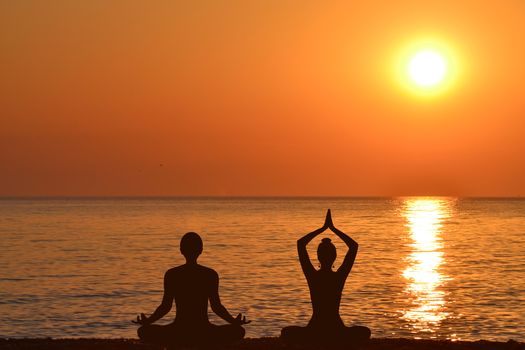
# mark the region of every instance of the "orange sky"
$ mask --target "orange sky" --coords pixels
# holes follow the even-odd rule
[[[0,196],[69,195],[419,195],[525,196],[525,3],[521,1],[366,1],[354,5],[347,1],[69,1],[1,1],[0,7]],[[411,95],[395,84],[387,71],[397,53],[420,36],[436,37],[449,43],[461,59],[461,76],[451,90],[437,98],[423,99]]]

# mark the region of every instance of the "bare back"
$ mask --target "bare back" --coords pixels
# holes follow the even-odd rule
[[[335,271],[326,271],[318,270],[310,273],[306,276],[310,292],[313,313],[309,325],[314,326],[324,325],[323,327],[330,325],[332,326],[342,326],[343,324],[339,314],[339,310],[342,293],[345,283],[346,277]]]
[[[173,268],[167,271],[165,279],[165,288],[168,293],[173,296],[176,306],[176,317],[174,323],[186,326],[197,326],[209,324],[208,315],[208,300],[216,293],[218,285],[218,276],[215,270],[196,264],[194,265],[184,265]]]

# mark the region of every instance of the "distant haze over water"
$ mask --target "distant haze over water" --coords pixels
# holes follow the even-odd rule
[[[365,325],[371,328],[373,337],[406,337],[462,339],[525,340],[525,199],[465,199],[430,197],[388,199],[316,198],[243,198],[83,199],[0,199],[0,305],[3,321],[0,325],[0,337],[136,337],[136,326],[130,322],[139,312],[152,313],[161,300],[163,274],[168,268],[184,263],[179,251],[179,240],[185,232],[196,231],[204,238],[204,251],[199,262],[215,269],[221,277],[220,288],[221,299],[231,313],[244,312],[253,322],[246,327],[248,337],[278,336],[281,328],[288,325],[306,325],[311,314],[308,289],[297,259],[296,240],[323,224],[326,209],[331,208],[335,225],[359,242],[359,250],[354,267],[347,281],[341,305],[341,315],[346,325]],[[309,245],[310,256],[317,267],[316,248],[320,240],[329,234],[325,233]],[[338,250],[337,268],[346,252],[344,245],[332,234]],[[170,322],[174,316],[174,309],[159,324]],[[212,322],[221,323],[216,317],[211,316]]]

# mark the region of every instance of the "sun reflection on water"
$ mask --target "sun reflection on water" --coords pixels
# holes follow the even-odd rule
[[[438,328],[441,321],[447,317],[445,310],[445,294],[441,287],[447,278],[439,270],[444,261],[443,252],[443,243],[441,239],[442,220],[450,216],[451,200],[428,198],[412,198],[405,201],[402,215],[406,218],[411,240],[410,246],[412,250],[407,258],[407,266],[402,275],[407,281],[406,292],[409,296],[412,306],[402,311],[402,319],[406,320],[412,326],[415,331],[434,332]]]

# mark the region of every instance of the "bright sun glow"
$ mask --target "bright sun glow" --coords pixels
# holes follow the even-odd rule
[[[424,51],[421,51],[415,54],[409,62],[408,67],[408,72],[411,78],[418,86],[425,87],[430,87],[440,83],[444,79],[447,69],[445,59],[438,53],[433,51],[428,50]]]
[[[433,37],[429,36],[411,40],[403,46],[396,48],[397,52],[394,55],[392,76],[395,80],[395,84],[411,95],[426,100],[444,96],[457,88],[459,83],[464,79],[463,68],[463,59],[457,49],[452,42],[444,39],[437,36]]]

